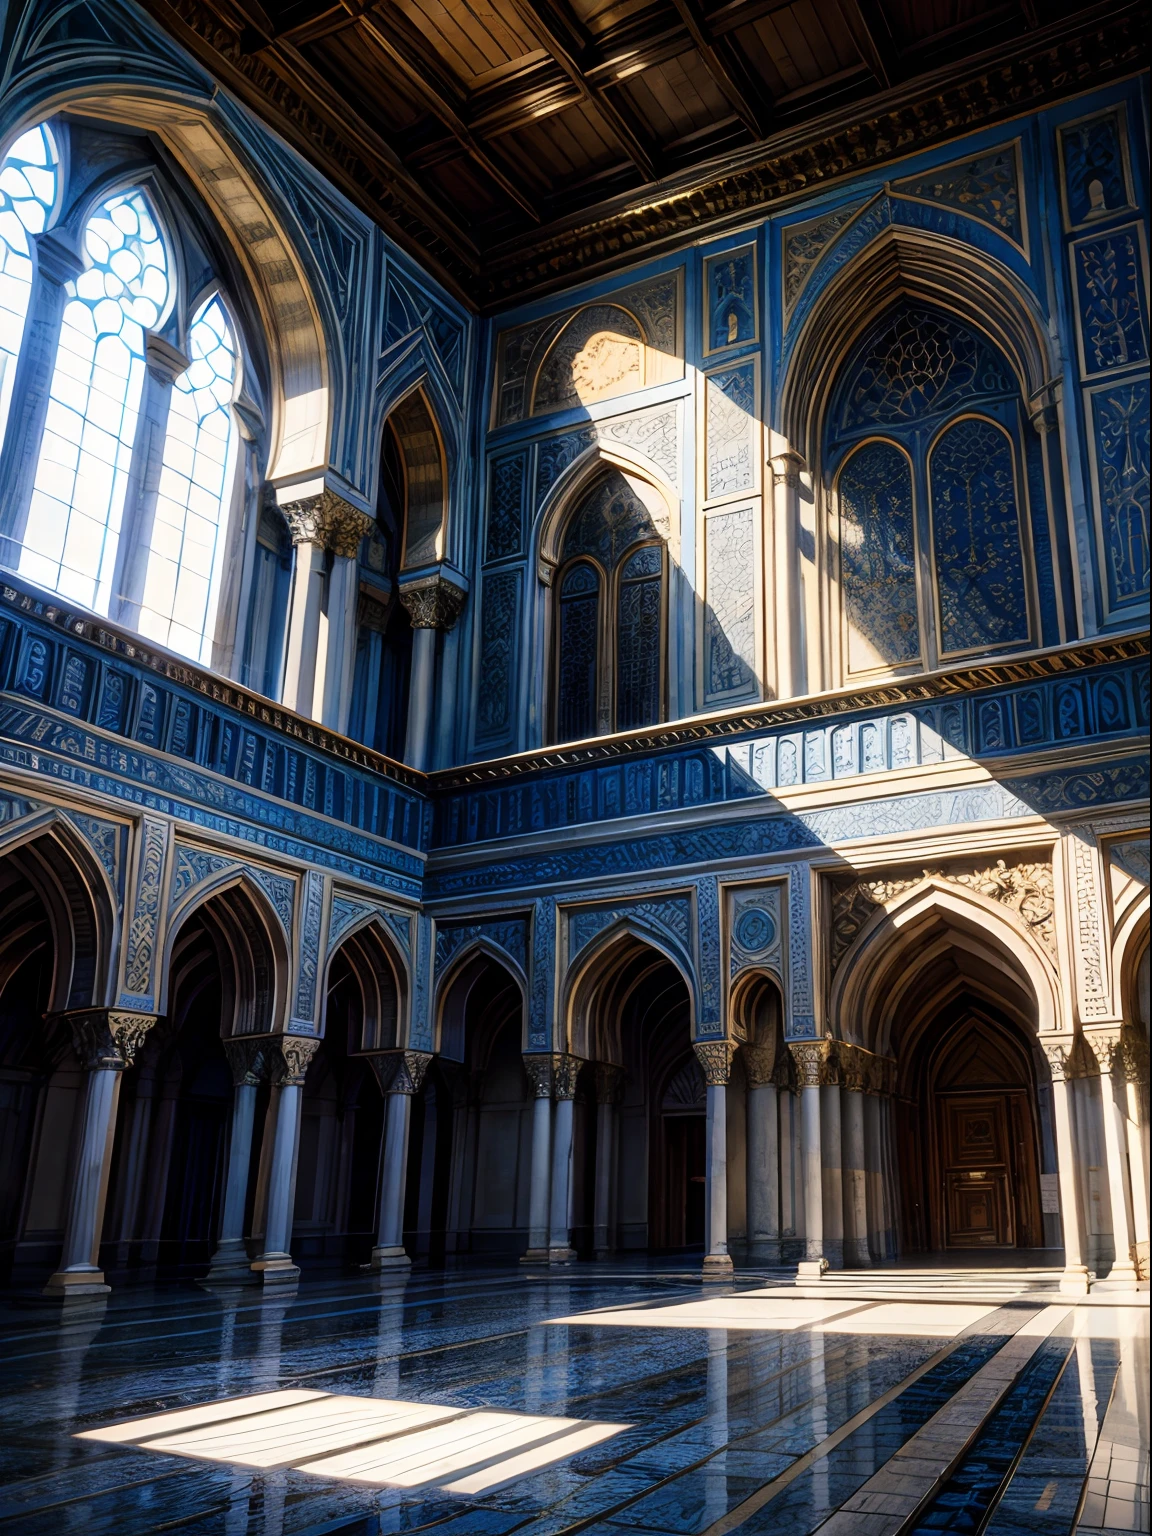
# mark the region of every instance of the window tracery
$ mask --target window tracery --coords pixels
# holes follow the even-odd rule
[[[56,202],[58,182],[58,152],[52,133],[45,123],[24,132],[12,146],[0,167],[0,439],[7,420],[33,280],[31,243],[29,237],[44,233]]]
[[[855,449],[839,476],[841,578],[848,635],[848,671],[865,672],[879,666],[900,666],[919,661],[922,653],[917,600],[911,464],[904,452],[886,440],[872,440]]]

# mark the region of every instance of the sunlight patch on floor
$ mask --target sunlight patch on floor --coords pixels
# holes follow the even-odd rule
[[[585,1326],[791,1331],[805,1330],[824,1333],[952,1338],[998,1308],[992,1304],[893,1302],[863,1303],[849,1299],[823,1300],[794,1296],[778,1288],[649,1309],[609,1309],[550,1319],[550,1323]]]
[[[174,1411],[80,1433],[76,1438],[208,1461],[266,1469],[286,1467],[320,1477],[402,1488],[438,1486],[450,1492],[473,1494],[487,1491],[558,1462],[620,1432],[625,1425],[556,1417],[396,1401],[299,1390],[267,1393]]]

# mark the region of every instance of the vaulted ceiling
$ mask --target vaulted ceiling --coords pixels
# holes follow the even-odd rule
[[[147,0],[151,10],[214,72],[465,298],[484,306],[582,275],[625,255],[651,251],[700,227],[719,228],[806,187],[1141,66],[1144,4],[1082,6],[1075,0]]]

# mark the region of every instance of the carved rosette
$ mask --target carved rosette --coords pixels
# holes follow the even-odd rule
[[[71,1031],[74,1050],[85,1071],[109,1070],[122,1071],[131,1066],[149,1031],[158,1021],[157,1016],[119,1009],[95,1008],[66,1013],[61,1016]]]
[[[611,1063],[597,1062],[594,1066],[596,1100],[598,1104],[617,1105],[621,1102],[626,1074],[624,1068]]]
[[[748,1086],[754,1088],[774,1083],[777,1075],[776,1049],[774,1043],[770,1045],[753,1045],[745,1044],[742,1048],[742,1055]]]
[[[234,1086],[255,1086],[268,1075],[269,1041],[265,1038],[250,1038],[236,1037],[223,1040],[222,1043],[231,1069]]]
[[[400,601],[408,613],[413,629],[427,628],[448,631],[452,629],[464,605],[467,593],[438,573],[403,585],[400,590]]]
[[[580,1070],[584,1064],[583,1059],[570,1055],[565,1054],[556,1056],[553,1074],[553,1097],[557,1100],[571,1100],[575,1097]]]
[[[556,1063],[562,1058],[552,1053],[533,1053],[522,1056],[524,1067],[529,1080],[533,1097],[537,1099],[548,1099],[552,1098],[553,1077]]]
[[[737,1048],[735,1042],[728,1040],[706,1042],[695,1042],[693,1047],[708,1086],[723,1086],[728,1083],[733,1059]]]
[[[331,490],[325,489],[317,494],[284,504],[280,509],[288,523],[294,545],[312,543],[346,558],[356,558],[362,539],[372,532],[375,526],[374,520],[366,513],[355,507]]]
[[[383,1093],[393,1093],[411,1096],[419,1092],[432,1059],[431,1053],[411,1050],[372,1053],[368,1058]]]
[[[827,1056],[827,1041],[804,1041],[802,1042],[789,1042],[788,1047],[795,1064],[797,1083],[801,1089],[821,1086],[823,1066]]]
[[[267,1046],[271,1080],[275,1087],[302,1086],[312,1059],[321,1043],[317,1037],[286,1036],[278,1037]]]

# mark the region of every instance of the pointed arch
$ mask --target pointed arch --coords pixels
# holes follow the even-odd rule
[[[54,964],[48,1012],[110,1003],[114,981],[111,962],[116,946],[119,901],[106,872],[83,838],[61,810],[53,809],[22,818],[0,829],[0,860],[11,860],[13,866],[30,885],[47,912],[54,950]]]
[[[527,1016],[528,984],[523,972],[507,953],[480,934],[454,956],[437,985],[434,1007],[434,1037],[436,1054],[452,1061],[468,1064],[466,1026],[470,1006],[483,988],[485,980],[492,980],[493,970],[518,992],[522,1018]]]
[[[836,972],[829,998],[829,1016],[834,1036],[862,1045],[878,1055],[898,1055],[897,1037],[909,1029],[910,1001],[922,993],[935,1008],[947,989],[961,985],[1014,1012],[1035,1036],[1060,1030],[1064,1018],[1054,964],[1034,935],[1014,913],[980,893],[929,877],[878,910],[863,927]]]
[[[343,933],[328,955],[325,966],[320,1034],[326,1034],[328,1000],[340,982],[349,983],[354,996],[356,1018],[350,1020],[350,1030],[358,1037],[347,1042],[350,1053],[392,1049],[406,1041],[409,1021],[410,993],[408,969],[392,934],[378,912],[370,911]]]
[[[647,509],[657,531],[668,547],[671,560],[678,561],[680,540],[680,497],[677,490],[648,458],[622,444],[595,442],[582,451],[560,474],[542,503],[537,515],[534,541],[539,579],[550,588],[561,558],[560,551],[565,526],[585,493],[600,475],[618,471]]]
[[[431,397],[423,381],[413,386],[390,409],[382,427],[394,436],[403,475],[403,529],[400,564],[402,574],[442,561],[447,553],[449,490],[449,469],[443,434]]]
[[[235,1035],[271,1033],[282,1029],[287,1018],[291,961],[282,925],[265,892],[245,868],[233,865],[194,887],[170,912],[164,952],[157,1012],[166,1013],[172,982],[172,963],[183,928],[194,918],[203,924],[215,948],[221,967],[230,970],[233,1007],[222,1013],[222,1034]]]
[[[613,1033],[624,1004],[648,974],[667,963],[676,970],[687,992],[689,1007],[689,1031],[694,1037],[698,1005],[696,978],[691,959],[669,936],[632,917],[622,915],[577,954],[562,982],[560,1005],[565,1049],[582,1058],[622,1064],[622,1043]]]
[[[989,339],[1007,359],[1031,408],[1046,404],[1060,367],[1036,299],[1005,264],[956,240],[923,230],[887,225],[819,294],[790,346],[777,406],[777,428],[810,465],[818,463],[820,433],[831,392],[843,362],[875,318],[902,298],[923,301],[954,316]]]

